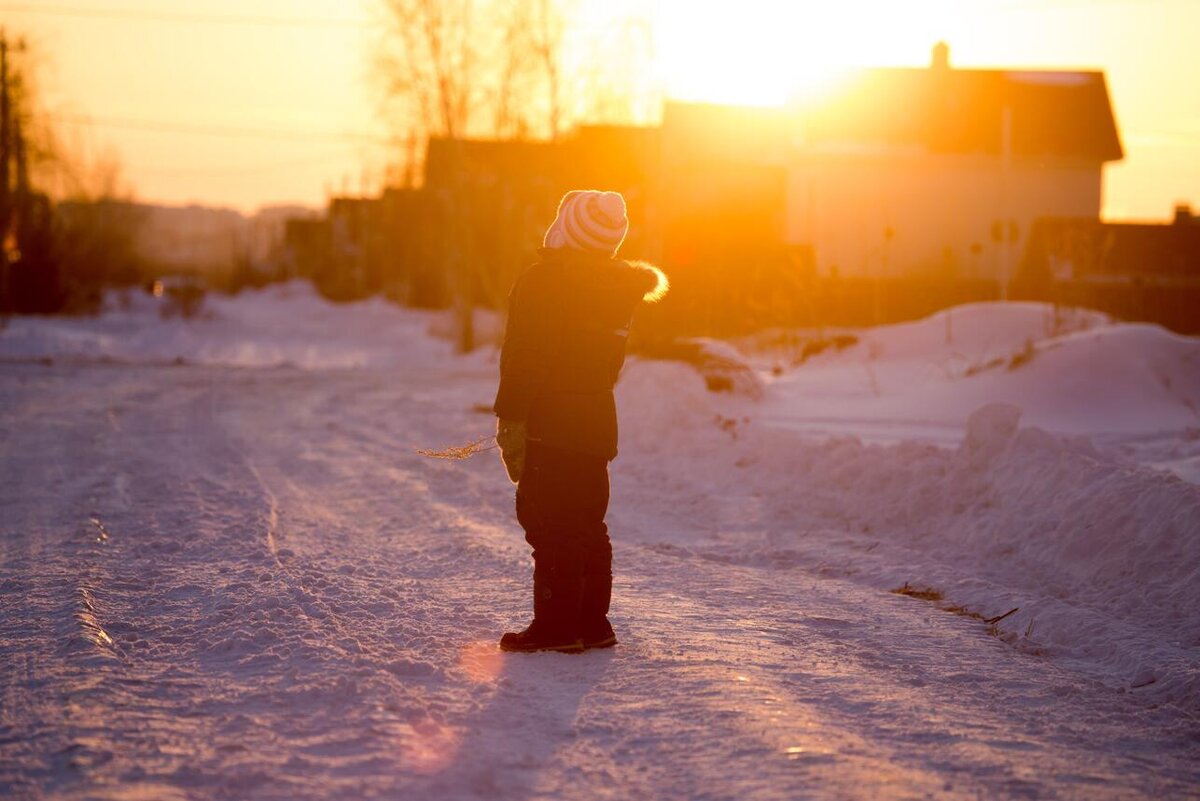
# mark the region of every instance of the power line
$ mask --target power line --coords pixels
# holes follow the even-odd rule
[[[356,142],[364,144],[390,144],[391,140],[382,136],[342,132],[296,131],[242,128],[225,126],[190,124],[142,119],[111,117],[95,117],[73,114],[53,113],[46,115],[52,119],[70,124],[128,129],[154,132],[242,138],[253,138],[289,141],[332,142]]]
[[[128,164],[130,173],[173,176],[194,176],[204,178],[213,177],[217,178],[238,177],[249,174],[267,174],[286,169],[308,166],[321,166],[344,161],[352,156],[351,146],[347,145],[334,151],[322,153],[309,157],[270,162],[260,162],[238,166],[224,165],[213,167],[188,167]]]
[[[87,8],[26,3],[2,3],[0,7],[0,12],[21,13],[120,20],[133,20],[155,22],[187,22],[234,25],[250,25],[274,27],[299,27],[322,28],[338,27],[361,28],[372,27],[370,21],[362,19],[233,15],[187,12],[164,12],[115,8]]]

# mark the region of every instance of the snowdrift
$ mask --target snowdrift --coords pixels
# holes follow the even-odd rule
[[[777,379],[760,416],[782,426],[818,433],[850,432],[883,442],[915,437],[953,444],[960,438],[968,415],[985,403],[1008,402],[1021,406],[1026,424],[1068,434],[1130,434],[1200,427],[1200,340],[1170,333],[1155,325],[1113,324],[1096,312],[1058,313],[1043,304],[992,304],[965,305],[914,323],[868,330],[854,347],[818,357]]]
[[[951,449],[927,442],[870,443],[853,436],[813,437],[759,416],[761,409],[777,415],[790,398],[775,396],[761,404],[705,392],[699,379],[677,364],[633,364],[618,391],[625,428],[622,449],[631,462],[659,464],[672,475],[671,491],[687,495],[683,505],[704,511],[715,497],[738,514],[656,520],[646,536],[722,561],[785,568],[802,564],[858,578],[882,589],[929,587],[944,593],[945,603],[989,619],[1017,609],[993,627],[1000,637],[1024,649],[1075,660],[1108,685],[1146,693],[1192,708],[1200,708],[1200,673],[1193,657],[1200,642],[1200,487],[1097,449],[1088,438],[1021,426],[1022,408],[1010,403],[987,403],[969,416],[957,447]],[[1140,326],[1115,326],[1076,334],[1040,345],[1046,372],[1036,380],[1002,371],[997,379],[1025,382],[1041,416],[1069,410],[1072,395],[1036,385],[1038,380],[1079,387],[1096,386],[1118,374],[1127,382],[1119,399],[1087,417],[1094,424],[1121,425],[1129,403],[1134,425],[1158,425],[1176,393],[1195,393],[1194,379],[1179,368],[1196,356],[1196,343]],[[662,493],[636,484],[646,475],[640,470],[625,483],[617,470],[618,491],[653,505]],[[1175,381],[1171,392],[1160,382],[1160,368]],[[969,397],[987,398],[982,388]]]
[[[0,359],[77,359],[114,361],[125,363],[184,363],[238,367],[294,367],[304,369],[390,368],[443,362],[452,355],[441,314],[402,309],[380,298],[345,304],[334,304],[322,299],[307,282],[298,281],[242,293],[232,297],[210,294],[199,319],[160,319],[158,300],[144,293],[111,294],[107,312],[96,318],[17,317],[0,336]]]

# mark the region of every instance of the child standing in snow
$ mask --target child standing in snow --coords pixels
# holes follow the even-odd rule
[[[617,455],[617,418],[613,389],[624,361],[626,341],[633,312],[642,301],[656,301],[667,289],[666,277],[656,268],[614,258],[629,228],[624,199],[615,192],[571,191],[562,198],[555,221],[546,232],[539,261],[520,276],[511,289],[506,333],[500,360],[500,383],[493,410],[498,417],[496,439],[510,479],[517,484],[516,515],[534,552],[534,619],[524,631],[504,633],[499,645],[504,651],[578,651],[615,646],[617,638],[607,618],[612,585],[611,546],[604,520],[609,499],[608,463]]]

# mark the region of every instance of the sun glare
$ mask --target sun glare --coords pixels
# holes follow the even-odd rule
[[[686,0],[663,0],[659,14],[659,56],[667,95],[677,99],[746,105],[781,105],[789,100],[816,97],[836,83],[836,77],[853,67],[895,64],[919,64],[928,59],[929,49],[963,12],[944,0],[915,0],[902,4],[886,1],[850,0],[839,4],[766,0],[743,0],[735,4],[697,3]]]

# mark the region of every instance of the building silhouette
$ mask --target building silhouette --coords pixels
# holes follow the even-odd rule
[[[1030,279],[1028,250],[1044,245],[1058,230],[1100,226],[1104,167],[1124,155],[1103,72],[952,68],[947,46],[938,44],[928,69],[865,69],[849,75],[816,104],[770,109],[667,102],[659,127],[582,126],[558,141],[430,140],[419,186],[384,191],[379,197],[331,200],[326,236],[288,232],[290,252],[316,243],[328,249],[322,260],[291,252],[292,264],[320,264],[305,269],[332,298],[381,292],[414,305],[445,306],[453,296],[499,308],[514,276],[532,260],[560,196],[571,188],[604,188],[626,194],[632,229],[621,255],[658,261],[671,273],[674,289],[669,300],[646,315],[648,327],[667,333],[729,334],[769,326],[861,325],[915,318],[964,301],[1045,295],[1047,282]],[[1133,301],[1106,305],[1114,310],[1159,308]],[[1190,325],[1185,314],[1169,318],[1181,330]],[[1194,260],[1179,269],[1196,273]]]

